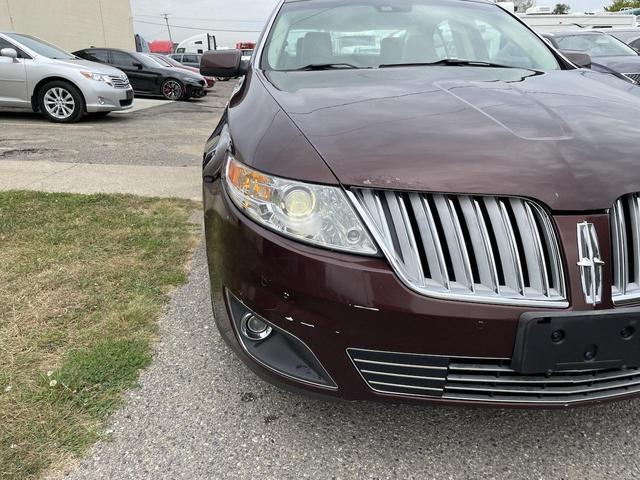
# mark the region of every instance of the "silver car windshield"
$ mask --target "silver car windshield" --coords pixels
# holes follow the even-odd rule
[[[21,44],[25,47],[31,50],[37,54],[52,59],[56,59],[65,60],[78,58],[73,55],[65,51],[54,45],[32,36],[28,35],[13,33],[7,33],[6,35],[10,38]]]
[[[530,30],[503,9],[495,5],[477,2],[454,2],[438,0],[339,0],[316,2],[293,2],[284,4],[271,29],[262,56],[262,68],[269,70],[293,70],[322,65],[338,68],[376,68],[382,65],[431,64],[454,59],[459,66],[462,62],[482,63],[486,66],[498,65],[539,70],[555,70],[561,68],[558,61],[548,46]]]

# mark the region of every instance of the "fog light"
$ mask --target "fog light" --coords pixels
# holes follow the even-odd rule
[[[106,103],[104,98],[103,97],[99,97],[98,99],[98,103],[101,105],[105,105]]]
[[[307,345],[300,339],[274,325],[270,324],[259,315],[251,310],[236,297],[227,290],[227,300],[231,315],[231,319],[234,324],[238,340],[245,352],[255,361],[264,367],[287,377],[306,383],[325,388],[336,389],[337,385]]]
[[[241,327],[241,333],[247,338],[254,341],[263,340],[267,338],[272,332],[272,328],[260,318],[253,314],[248,313],[242,318]]]

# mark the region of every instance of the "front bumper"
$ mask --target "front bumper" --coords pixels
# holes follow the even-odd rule
[[[185,85],[186,95],[190,97],[199,98],[206,96],[207,92],[204,85],[187,83]]]
[[[204,186],[205,227],[214,314],[220,332],[241,359],[262,378],[292,390],[351,400],[407,401],[473,405],[559,408],[633,396],[640,394],[640,371],[636,369],[521,376],[510,367],[520,317],[533,308],[482,304],[434,299],[414,293],[403,285],[383,258],[367,258],[322,250],[291,241],[262,228],[246,218],[228,199],[219,179]],[[231,317],[226,292],[230,293],[274,327],[299,339],[309,348],[335,383],[336,388],[302,382],[273,370],[247,353],[238,338],[239,333]],[[570,306],[566,311],[592,309],[583,302],[578,270],[569,268]],[[555,218],[560,237],[575,235],[575,224],[585,217],[569,215]],[[413,390],[397,389],[397,380],[421,376]],[[603,229],[609,228],[605,215],[592,215],[587,218]],[[577,253],[567,252],[567,265],[576,265]],[[613,305],[609,294],[598,309],[612,309]],[[395,380],[384,381],[386,374]]]
[[[82,90],[86,103],[86,110],[90,113],[112,111],[122,111],[132,108],[134,99],[133,91],[131,87],[125,88],[115,88],[103,82],[87,81],[82,86]]]

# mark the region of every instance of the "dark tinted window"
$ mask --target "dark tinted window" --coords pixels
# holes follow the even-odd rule
[[[189,55],[185,54],[183,57],[182,62],[185,63],[199,63],[199,59],[197,55]]]
[[[125,53],[116,51],[111,52],[112,63],[115,65],[125,67],[134,67],[134,63],[138,62],[131,56]]]
[[[108,51],[102,50],[90,50],[84,52],[84,57],[92,61],[96,61],[102,63],[109,63],[109,58]]]

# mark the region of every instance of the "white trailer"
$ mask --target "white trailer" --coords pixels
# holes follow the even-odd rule
[[[552,33],[570,30],[591,29],[596,28],[600,29],[609,28],[636,28],[636,17],[632,15],[608,14],[571,14],[565,15],[543,14],[523,14],[518,16],[528,25],[539,33]]]

